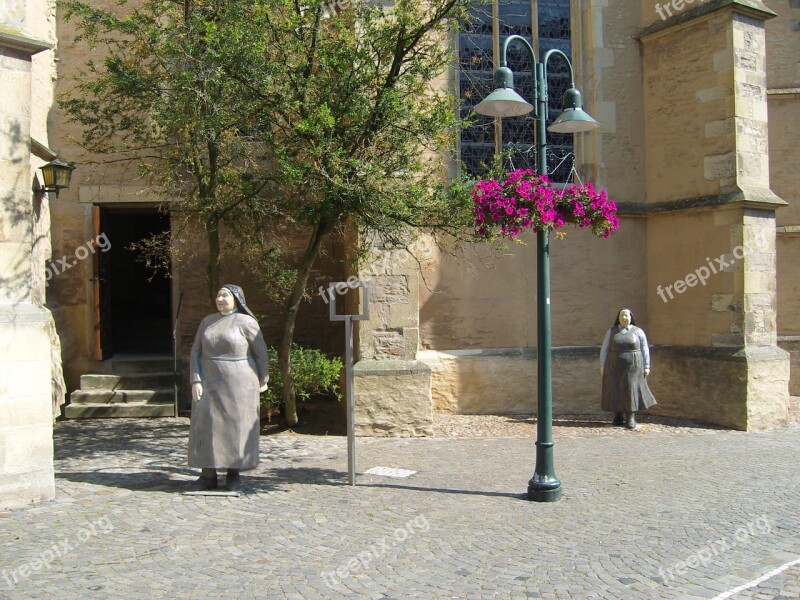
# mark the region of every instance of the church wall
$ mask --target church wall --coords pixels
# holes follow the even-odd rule
[[[566,227],[564,240],[551,234],[551,301],[554,411],[558,414],[599,412],[599,346],[618,309],[631,307],[639,324],[648,328],[647,273],[647,224],[632,207],[644,203],[644,143],[640,52],[635,37],[640,29],[640,12],[628,2],[573,2],[573,64],[587,111],[601,123],[599,130],[576,136],[576,168],[583,181],[592,181],[621,206],[621,228],[608,239],[598,239],[585,231]],[[450,412],[535,413],[536,381],[536,262],[535,235],[524,234],[505,251],[494,252],[485,247],[468,248],[465,259],[443,258],[423,272],[430,289],[420,288],[420,359],[432,367],[434,407]]]
[[[42,306],[44,283],[40,268],[47,248],[37,242],[42,223],[46,221],[47,197],[33,190],[37,185],[37,167],[46,162],[33,154],[32,137],[42,145],[47,144],[46,119],[50,98],[50,80],[53,57],[51,49],[54,40],[53,21],[48,18],[53,5],[43,1],[0,3],[0,73],[4,94],[0,109],[0,196],[2,200],[0,207],[0,508],[8,508],[50,499],[55,495],[53,460],[53,394],[51,352],[52,315]]]
[[[654,204],[715,197],[734,191],[739,183],[758,187],[769,167],[773,190],[791,205],[777,211],[778,226],[800,225],[795,189],[797,140],[791,125],[800,122],[796,96],[769,96],[770,153],[767,165],[759,97],[748,105],[747,86],[758,87],[759,70],[734,85],[734,55],[757,28],[745,18],[732,28],[729,13],[721,9],[673,28],[662,40],[652,39],[645,57],[639,36],[644,26],[662,23],[657,3],[612,1],[573,2],[573,61],[587,110],[602,124],[598,131],[576,136],[576,166],[582,181],[593,181],[620,204],[621,229],[607,240],[598,240],[585,231],[566,229],[566,238],[551,240],[551,290],[554,410],[557,414],[599,411],[598,345],[619,307],[630,307],[654,346],[653,384],[663,413],[712,420],[713,410],[692,405],[684,391],[670,392],[674,384],[694,381],[700,389],[715,390],[715,382],[741,376],[742,366],[720,354],[696,355],[694,350],[725,346],[754,308],[736,305],[737,293],[769,304],[770,282],[762,279],[757,266],[732,265],[733,252],[743,241],[745,213],[699,207],[683,212],[653,210]],[[536,289],[535,236],[526,234],[503,250],[467,245],[458,259],[440,253],[423,267],[419,281],[418,359],[430,368],[434,409],[457,412],[531,412],[535,403]],[[64,274],[52,285],[72,384],[88,365],[91,348],[90,263]],[[769,87],[796,85],[798,71],[790,59],[798,56],[792,23],[798,9],[786,1],[765,3],[782,16],[767,23]],[[780,234],[777,243],[777,320],[780,334],[800,334],[800,315],[792,282],[799,277],[795,237]],[[182,353],[187,353],[198,320],[209,311],[200,250],[191,263],[175,268],[176,288],[186,292],[181,330]],[[71,189],[58,209],[59,226],[54,229],[55,255],[67,254],[91,234],[89,204]],[[327,305],[315,294],[298,321],[298,341],[318,347],[339,349],[340,329],[327,323]],[[135,185],[133,174],[118,165],[79,172],[82,186],[102,185],[105,201],[113,201],[115,187]],[[340,262],[342,247],[331,240],[327,256],[313,273],[311,291],[349,273]],[[721,409],[726,424],[739,427],[753,416],[737,404],[743,385],[731,390],[731,407]],[[68,75],[85,57],[65,45],[61,76]],[[716,268],[720,257],[730,265],[693,286],[688,276]],[[269,313],[275,308],[244,285],[251,303]],[[235,281],[240,272],[234,259],[223,268],[223,280]],[[277,340],[278,329],[267,320],[263,330],[270,341]],[[64,134],[76,132],[57,113],[54,121]],[[751,335],[765,339],[774,333],[763,323]],[[759,236],[764,236],[770,224],[758,222]],[[772,358],[750,365],[751,373]],[[706,6],[727,4],[720,0],[708,0]],[[761,301],[752,288],[764,287]],[[645,124],[658,135],[647,138]],[[371,349],[377,336],[365,337]]]

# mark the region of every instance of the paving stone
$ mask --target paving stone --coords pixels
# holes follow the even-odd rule
[[[633,435],[581,427],[555,439],[555,466],[564,491],[557,503],[531,503],[524,496],[534,468],[534,439],[520,437],[401,439],[360,437],[357,441],[358,486],[347,486],[345,437],[278,435],[262,437],[260,467],[242,474],[244,487],[239,499],[182,495],[198,472],[186,466],[187,419],[60,422],[55,430],[56,500],[0,513],[0,598],[376,598],[558,598],[716,598],[800,557],[799,427],[757,434],[708,429],[651,426]],[[735,595],[733,599],[800,598],[799,564]],[[390,464],[417,472],[406,480],[369,476],[363,471]],[[33,561],[48,559],[47,569]]]

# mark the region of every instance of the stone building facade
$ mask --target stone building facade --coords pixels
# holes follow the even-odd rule
[[[787,424],[791,357],[797,358],[797,189],[800,179],[791,165],[798,139],[797,88],[800,75],[800,39],[797,35],[800,6],[795,2],[710,1],[669,3],[669,11],[657,3],[571,2],[572,54],[588,110],[602,125],[596,132],[575,136],[576,167],[582,178],[604,187],[620,206],[622,228],[608,240],[599,240],[582,231],[569,231],[565,239],[551,242],[554,413],[599,412],[599,344],[619,308],[630,306],[653,346],[652,388],[659,401],[657,413],[691,418],[739,429],[757,429]],[[536,411],[535,237],[529,236],[499,259],[480,247],[471,249],[471,261],[434,260],[420,273],[428,285],[409,284],[402,314],[419,315],[416,324],[404,325],[401,319],[367,324],[388,332],[414,330],[405,355],[429,367],[433,410],[473,413],[528,413]],[[407,393],[408,409],[395,406],[391,413],[423,415],[416,407],[429,405]],[[381,352],[372,333],[361,340],[365,356]],[[796,368],[790,389],[797,395],[800,379]]]
[[[569,16],[561,21],[586,107],[602,127],[574,139],[575,171],[604,189],[620,205],[621,229],[606,241],[576,229],[551,242],[554,413],[599,413],[599,345],[618,308],[630,307],[654,347],[651,386],[659,402],[657,412],[748,430],[786,425],[790,393],[800,396],[800,277],[800,179],[793,160],[800,140],[800,5],[794,0],[600,1],[502,0],[483,4],[494,34],[489,51],[495,62],[507,7],[523,3],[531,23],[516,23],[522,32],[541,31],[552,12],[566,8]],[[70,188],[51,206],[53,256],[71,256],[104,233],[112,250],[95,252],[48,282],[46,303],[56,320],[68,393],[78,389],[85,374],[102,373],[121,355],[154,354],[170,358],[173,329],[184,361],[198,322],[211,308],[202,271],[203,237],[173,262],[171,278],[152,284],[120,250],[131,236],[171,227],[170,216],[159,209],[168,199],[149,196],[126,166],[91,166],[69,139],[80,134],[55,107],[50,114],[52,54],[46,48],[57,41],[58,69],[56,92],[69,91],[69,79],[87,58],[72,40],[71,26],[59,21],[57,40],[51,30],[24,29],[37,0],[18,1],[17,27],[41,41],[20,48],[14,33],[3,37],[4,69],[44,96],[16,97],[20,136],[6,135],[4,158],[15,170],[3,170],[4,192],[30,204],[32,171],[27,131],[71,160],[84,160]],[[369,276],[372,319],[357,323],[355,385],[358,427],[361,434],[430,435],[433,411],[472,413],[532,413],[536,407],[535,244],[526,236],[499,255],[481,246],[465,247],[457,260],[421,242],[419,261],[379,253],[358,272]],[[48,313],[36,303],[42,292],[43,264],[9,270],[4,259],[2,276],[28,278],[18,291],[3,290],[3,340],[13,340],[18,327],[31,329],[29,365],[49,366]],[[341,326],[328,322],[327,305],[314,290],[353,274],[343,264],[351,239],[329,243],[312,277],[311,297],[298,322],[298,343],[341,353]],[[42,454],[48,454],[50,387],[22,400],[0,427],[0,439],[26,429],[41,436]],[[232,260],[223,266],[223,280],[244,283],[251,304],[262,314],[273,309],[248,282],[247,266]],[[3,248],[33,246],[33,226],[16,227],[7,213],[3,220]],[[114,305],[116,339],[108,340],[108,302]],[[108,255],[117,261],[113,285],[102,270]],[[277,324],[265,320],[264,331],[270,344],[278,340]],[[457,86],[458,72],[444,75],[440,84]],[[37,56],[44,56],[41,76],[34,75]],[[16,316],[21,310],[32,316],[25,326]],[[23,467],[48,478],[46,467]],[[114,292],[103,301],[103,283]],[[4,341],[4,373],[9,346]]]
[[[57,155],[48,148],[48,115],[53,99],[55,27],[55,3],[42,0],[11,1],[0,4],[0,86],[2,97],[0,105],[0,193],[3,202],[0,208],[0,508],[50,499],[55,495],[52,438],[54,414],[58,412],[64,396],[60,367],[60,347],[51,313],[45,307],[45,260],[50,257],[50,224],[48,195],[40,190],[41,177],[36,170]]]
[[[798,8],[793,1],[711,0],[696,3],[507,1],[482,5],[498,32],[514,26],[552,36],[552,11],[567,9],[569,48],[588,110],[602,125],[596,132],[576,136],[574,149],[576,173],[604,188],[619,204],[623,227],[608,240],[599,240],[582,231],[568,231],[566,239],[552,241],[553,388],[555,413],[598,412],[598,346],[619,307],[630,306],[654,347],[651,385],[660,401],[658,411],[744,429],[778,426],[787,420],[790,350],[795,357],[800,326],[795,278],[798,222],[797,176],[790,159],[797,144]],[[430,434],[433,411],[529,413],[536,409],[535,254],[532,235],[500,257],[481,247],[467,248],[460,260],[428,251],[422,263],[381,256],[360,270],[371,274],[373,319],[358,324],[356,390],[361,433]],[[79,171],[80,184],[63,195],[54,216],[53,239],[58,253],[68,253],[98,232],[141,213],[155,214],[162,199],[143,195],[132,174],[119,167],[87,167]],[[68,388],[76,389],[81,375],[101,367],[97,335],[96,262],[87,261],[54,280],[51,302],[58,321]],[[192,262],[173,265],[173,278],[162,290],[162,346],[165,350],[180,292],[185,292],[178,332],[184,357],[199,318],[210,309],[201,270],[203,245],[198,242]],[[302,315],[297,341],[333,352],[341,351],[340,328],[327,322],[327,305],[315,294]],[[313,276],[313,289],[351,274],[339,263],[348,247],[332,242]],[[60,92],[69,88],[65,78],[86,58],[68,40],[72,31],[60,26]],[[78,134],[55,113],[50,132],[61,139]],[[243,265],[227,263],[224,278],[241,281]],[[264,330],[272,343],[279,334],[268,321]],[[135,296],[148,292],[141,286],[122,291]],[[715,271],[700,284],[692,274]],[[455,86],[457,72],[440,82]],[[269,311],[253,289],[253,302]]]

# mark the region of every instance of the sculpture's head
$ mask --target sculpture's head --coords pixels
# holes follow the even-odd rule
[[[635,325],[635,320],[631,310],[627,308],[624,308],[619,311],[616,319],[615,324],[626,328],[631,325]]]
[[[221,287],[216,294],[215,303],[218,311],[224,314],[228,313],[237,308],[236,301],[232,292],[226,287]]]
[[[233,284],[226,284],[221,287],[216,296],[216,305],[218,310],[223,314],[235,309],[242,313],[247,314],[254,318],[255,317],[246,304],[244,293],[241,287]]]

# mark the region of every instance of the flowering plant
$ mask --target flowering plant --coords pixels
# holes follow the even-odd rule
[[[477,182],[471,192],[476,235],[490,239],[499,226],[500,234],[512,239],[525,229],[530,229],[534,232],[559,229],[568,223],[583,227],[589,227],[595,235],[606,238],[619,227],[619,220],[615,213],[617,205],[607,197],[605,191],[597,191],[591,183],[570,186],[563,190],[554,188],[547,175],[539,175],[529,169],[517,169],[507,174],[503,180],[492,178]]]

